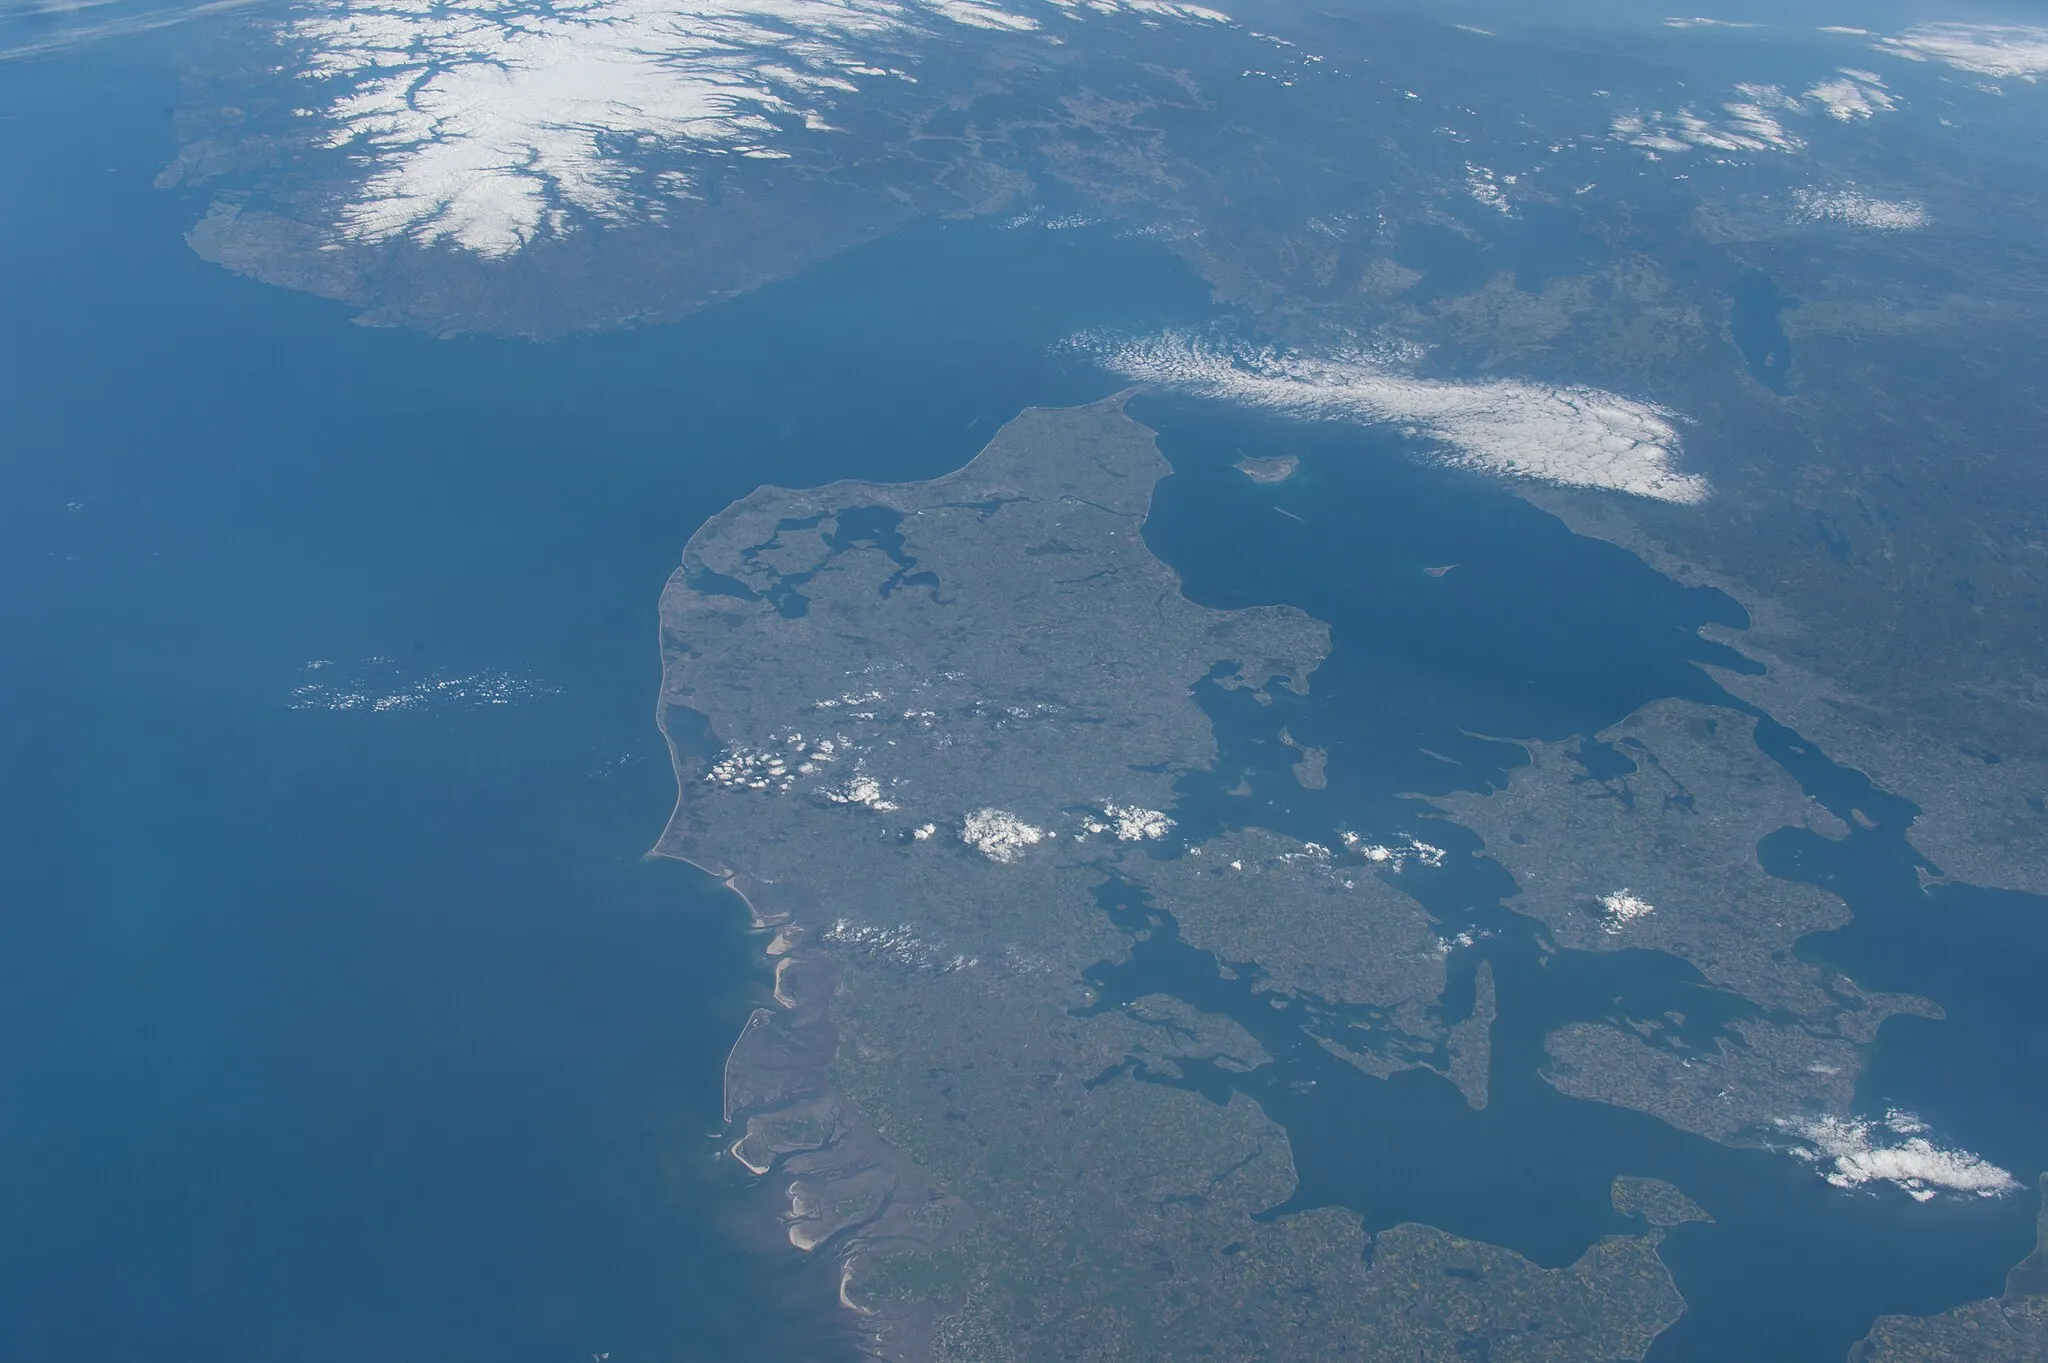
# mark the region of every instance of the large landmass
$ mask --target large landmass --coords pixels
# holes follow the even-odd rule
[[[234,270],[356,303],[371,321],[535,336],[657,320],[711,305],[928,214],[1010,213],[1049,198],[1127,223],[1177,253],[1265,339],[1324,355],[1379,337],[1424,354],[1423,376],[1509,375],[1612,389],[1686,414],[1684,462],[1716,489],[1704,504],[1677,507],[1527,486],[1576,529],[1622,542],[1674,576],[1727,589],[1753,618],[1742,649],[1769,670],[1724,681],[1830,754],[1922,806],[1912,839],[1939,873],[1975,884],[2048,890],[2048,734],[2038,668],[2045,610],[2038,517],[2048,465],[2013,455],[2042,424],[2042,389],[2016,377],[2015,358],[2042,350],[2047,280],[2037,243],[2044,160],[2037,122],[2013,100],[1872,50],[1869,36],[1714,28],[1480,30],[1372,8],[1290,3],[1263,6],[1258,26],[1106,22],[1063,44],[1010,33],[935,48],[877,47],[873,65],[922,73],[832,112],[833,131],[777,149],[790,160],[697,157],[695,189],[651,215],[538,238],[512,259],[481,259],[432,240],[362,241],[334,231],[333,215],[361,176],[360,149],[304,110],[304,70],[267,40],[193,80],[176,122],[182,150],[162,181],[197,194],[194,249]],[[1869,119],[1778,111],[1797,147],[1653,153],[1614,134],[1617,119],[1756,97],[1785,71],[1828,80],[1842,63],[1881,66],[1896,90]],[[1754,269],[1800,303],[1782,316],[1793,367],[1772,386],[1749,374],[1731,337],[1728,283]],[[1832,184],[1910,206],[1923,217],[1912,230],[1880,230],[1796,209],[1802,195]]]
[[[1325,626],[1290,607],[1218,611],[1193,604],[1141,537],[1155,484],[1168,470],[1149,433],[1112,402],[1023,413],[962,470],[926,483],[758,490],[699,529],[662,597],[663,725],[676,758],[681,798],[658,849],[725,877],[772,935],[776,1001],[750,1021],[727,1065],[733,1155],[787,1193],[790,1242],[843,1263],[842,1294],[879,1357],[989,1360],[1032,1357],[1505,1357],[1566,1360],[1639,1357],[1683,1306],[1655,1249],[1666,1227],[1697,1215],[1678,1191],[1637,1179],[1615,1188],[1616,1210],[1640,1217],[1638,1234],[1606,1237],[1560,1268],[1417,1224],[1368,1233],[1353,1214],[1333,1207],[1260,1220],[1294,1191],[1287,1135],[1245,1096],[1213,1099],[1178,1081],[1189,1067],[1244,1071],[1269,1059],[1241,1026],[1161,994],[1103,1007],[1086,980],[1162,930],[1254,972],[1277,1006],[1308,1003],[1351,1019],[1323,1043],[1370,1072],[1437,1067],[1483,1104],[1492,976],[1464,1018],[1444,1013],[1444,953],[1420,907],[1375,873],[1387,849],[1321,848],[1252,827],[1194,842],[1172,820],[1177,778],[1214,763],[1218,747],[1196,687],[1305,691],[1330,644]]]

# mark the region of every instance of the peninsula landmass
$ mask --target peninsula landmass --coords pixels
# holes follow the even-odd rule
[[[1224,1345],[1240,1356],[1450,1357],[1481,1348],[1533,1359],[1638,1358],[1684,1307],[1655,1248],[1663,1227],[1651,1216],[1556,1268],[1422,1224],[1368,1230],[1340,1207],[1261,1218],[1296,1191],[1288,1135],[1245,1095],[1204,1093],[1190,1076],[1251,1070],[1270,1058],[1243,1027],[1168,994],[1106,1003],[1090,980],[1163,934],[1248,966],[1275,1006],[1342,1014],[1343,1026],[1316,1040],[1372,1074],[1422,1066],[1448,1072],[1482,1105],[1492,977],[1470,1018],[1444,1015],[1445,953],[1420,905],[1385,882],[1388,848],[1325,847],[1250,827],[1196,841],[1176,817],[1176,780],[1215,763],[1218,746],[1197,687],[1305,692],[1330,643],[1325,625],[1288,606],[1215,611],[1189,601],[1141,533],[1166,461],[1117,398],[1078,409],[1025,411],[962,470],[930,482],[758,490],[700,528],[662,596],[663,718],[681,793],[658,850],[723,876],[772,934],[776,998],[750,1020],[727,1065],[732,1154],[786,1195],[790,1243],[841,1262],[841,1293],[876,1356],[897,1359],[1196,1356]]]

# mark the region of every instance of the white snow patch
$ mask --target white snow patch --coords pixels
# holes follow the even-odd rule
[[[1047,837],[1046,831],[1027,824],[1015,814],[992,808],[984,808],[965,815],[961,835],[963,842],[979,851],[991,861],[1008,864],[1015,861],[1026,848],[1037,845]]]
[[[1678,437],[1667,410],[1590,387],[1549,387],[1513,380],[1461,382],[1420,379],[1400,373],[1379,355],[1360,350],[1316,358],[1272,349],[1215,345],[1187,332],[1169,332],[1140,340],[1082,336],[1074,343],[1107,368],[1132,379],[1307,418],[1405,424],[1447,446],[1450,462],[1480,471],[1568,486],[1606,488],[1663,501],[1695,504],[1708,494],[1705,479],[1673,469]]]
[[[2020,1185],[2009,1172],[1968,1151],[1941,1148],[1926,1137],[1929,1127],[1914,1114],[1893,1108],[1881,1121],[1829,1117],[1778,1120],[1774,1125],[1805,1143],[1792,1153],[1818,1165],[1827,1183],[1840,1188],[1855,1188],[1879,1181],[1893,1184],[1918,1201],[1928,1201],[1943,1192],[1993,1198],[2017,1191]]]
[[[1619,934],[1629,924],[1654,913],[1654,905],[1624,888],[1609,894],[1600,896],[1598,900],[1604,912],[1603,930],[1609,934]]]
[[[1926,225],[1930,219],[1923,206],[1915,202],[1887,200],[1851,188],[1834,190],[1802,189],[1794,192],[1798,220],[1805,222],[1832,222],[1878,231],[1896,232],[1916,229]]]
[[[2018,78],[2032,82],[2048,72],[2048,29],[2030,26],[1942,23],[1919,26],[1895,37],[1878,37],[1875,45],[1880,49],[1911,60],[1941,62],[1955,68],[1999,78]]]
[[[830,135],[834,103],[861,95],[864,82],[915,81],[910,74],[868,61],[875,45],[937,40],[965,29],[1027,35],[1042,26],[1020,0],[446,0],[314,0],[278,29],[281,46],[303,56],[299,72],[315,90],[307,112],[325,122],[329,145],[350,150],[364,174],[333,225],[340,241],[447,243],[487,258],[508,258],[539,237],[563,234],[579,214],[603,224],[656,217],[663,200],[690,194],[695,177],[676,169],[652,178],[635,175],[635,154],[648,151],[787,159],[784,137]],[[1153,0],[1089,0],[1069,11],[1205,23],[1228,22],[1214,10]]]

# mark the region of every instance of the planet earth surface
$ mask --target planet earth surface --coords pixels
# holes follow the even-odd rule
[[[2047,1357],[2048,863],[2048,21],[2035,6],[1799,0],[1674,16],[1633,0],[208,0],[46,1],[0,8],[4,439],[0,832],[0,1336],[20,1359],[582,1362],[740,1359],[2035,1360]]]

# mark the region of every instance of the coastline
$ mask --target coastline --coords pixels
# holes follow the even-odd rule
[[[931,1356],[937,1322],[968,1305],[957,1289],[916,1290],[882,1301],[863,1299],[860,1283],[879,1258],[942,1249],[975,1228],[980,1218],[972,1205],[942,1188],[916,1160],[890,1143],[831,1078],[841,1039],[831,1013],[843,969],[835,956],[813,940],[831,927],[815,894],[803,885],[746,874],[710,836],[692,799],[719,745],[709,718],[680,699],[670,680],[678,663],[697,657],[692,647],[668,634],[665,614],[657,634],[664,665],[655,721],[669,752],[678,789],[669,820],[647,855],[681,861],[714,877],[739,898],[755,931],[773,932],[762,951],[774,969],[771,998],[748,1017],[730,1049],[723,1072],[724,1150],[774,1193],[786,1242],[804,1255],[827,1253],[838,1263],[836,1299],[851,1321],[864,1355],[894,1363],[922,1363]],[[938,479],[892,483],[842,479],[801,495],[822,502],[853,488],[878,490],[1001,478],[1008,449],[999,432],[962,465]],[[699,538],[760,497],[757,491],[708,520],[689,537],[661,595],[690,589]],[[1027,407],[1010,423],[1107,411],[1129,422],[1124,406],[1144,388],[1132,385],[1078,408]],[[1141,468],[1147,508],[1152,485],[1170,470],[1147,427],[1143,431]],[[1278,668],[1292,690],[1305,690],[1307,677],[1291,666]],[[1168,564],[1158,566],[1178,589],[1178,576]]]
[[[2048,843],[2048,823],[2026,798],[2039,788],[2048,765],[2025,752],[1986,753],[1985,740],[1970,723],[1934,721],[1859,691],[1815,654],[1814,630],[1789,601],[1764,593],[1729,569],[1701,563],[1625,507],[1568,490],[1523,484],[1514,493],[1558,520],[1576,535],[1609,543],[1636,556],[1656,571],[1689,587],[1719,590],[1748,616],[1747,627],[1706,626],[1701,637],[1736,650],[1763,668],[1752,676],[1710,667],[1711,677],[1735,697],[1765,710],[1828,753],[1835,763],[1916,804],[1909,835],[1914,846],[1942,872],[1929,879],[2037,895],[2048,893],[2041,852]]]
[[[740,901],[755,931],[775,930],[762,952],[773,964],[773,1007],[757,1007],[739,1030],[723,1067],[724,1152],[757,1180],[787,1179],[774,1195],[783,1205],[781,1231],[789,1246],[808,1257],[824,1250],[838,1262],[836,1302],[848,1314],[863,1356],[891,1363],[921,1363],[930,1357],[933,1325],[943,1309],[956,1303],[925,1301],[886,1307],[866,1304],[857,1299],[857,1281],[867,1257],[896,1250],[942,1248],[973,1224],[972,1208],[938,1188],[915,1160],[889,1144],[848,1099],[833,1089],[829,1072],[840,1041],[829,1012],[840,974],[831,957],[807,944],[816,898],[804,889],[734,873],[687,825],[689,786],[703,765],[676,743],[665,702],[658,706],[657,726],[669,748],[679,793],[671,819],[647,857],[675,860],[711,875]],[[938,1203],[949,1213],[936,1226],[918,1212]]]

